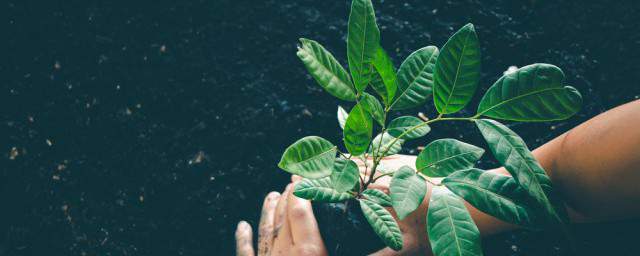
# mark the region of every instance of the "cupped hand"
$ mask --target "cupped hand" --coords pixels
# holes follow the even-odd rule
[[[313,213],[312,207],[309,201],[297,197],[292,194],[293,188],[296,182],[301,178],[297,176],[292,176],[292,183],[288,185],[283,193],[273,192],[269,193],[265,199],[263,205],[259,227],[257,255],[300,255],[319,256],[328,255],[320,234],[317,222]],[[252,242],[252,237],[253,233],[250,225],[246,221],[241,221],[238,225],[236,232],[236,251],[238,256],[254,256],[255,252]]]
[[[387,247],[373,254],[377,256],[390,255],[432,255],[426,230],[426,216],[428,207],[429,195],[431,192],[431,185],[427,183],[428,187],[427,194],[419,208],[400,221],[392,207],[387,208],[396,220],[403,235],[403,248],[399,251],[395,251]],[[405,165],[412,167],[415,162],[416,156],[404,155],[393,155],[382,159],[381,164],[382,169],[389,170],[396,170]],[[389,186],[391,179],[390,175],[378,178],[375,183],[371,184],[369,188],[378,189],[388,194],[389,192]],[[369,172],[364,170],[370,170],[372,163],[368,160],[368,169],[361,160],[356,160],[362,175],[369,176]],[[382,174],[377,172],[374,176],[378,177]]]

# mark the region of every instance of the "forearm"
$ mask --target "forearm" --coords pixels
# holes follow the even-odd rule
[[[640,101],[634,101],[603,113],[578,126],[534,150],[533,154],[547,173],[555,187],[564,199],[572,221],[578,222],[619,219],[640,216],[640,205],[636,203],[640,201],[640,134]],[[516,226],[503,222],[479,211],[467,204],[471,214],[483,234],[492,234],[516,228]],[[490,171],[505,175],[509,175],[505,168],[498,168]]]
[[[601,114],[563,134],[534,150],[533,154],[547,173],[556,189],[564,200],[572,222],[579,222],[620,219],[640,216],[640,210],[640,175],[640,101],[634,101]],[[411,254],[415,252],[423,253],[430,252],[428,241],[424,228],[429,199],[431,195],[432,185],[430,185],[423,204],[407,219],[400,223],[404,233],[410,240],[406,241],[404,253]],[[499,220],[476,209],[467,203],[467,207],[482,235],[489,235],[518,228],[517,226]],[[396,169],[404,165],[414,165],[416,156],[396,155],[383,161],[388,169]],[[390,178],[384,176],[377,187],[386,191]],[[488,171],[506,175],[510,175],[503,167]],[[376,255],[398,255],[388,248]]]

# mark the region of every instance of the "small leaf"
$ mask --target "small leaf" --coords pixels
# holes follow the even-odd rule
[[[543,121],[562,120],[570,117],[580,110],[582,99],[580,94],[574,87],[561,85],[565,77],[559,67],[548,64],[533,64],[519,69],[500,78],[486,93],[480,102],[477,113],[478,117],[482,115],[499,119],[518,121]]]
[[[368,151],[368,152],[376,157],[386,152],[385,156],[393,155],[399,153],[402,148],[402,144],[404,143],[404,139],[398,139],[398,140],[389,134],[385,132],[384,134],[379,134],[374,138]]]
[[[443,256],[482,256],[481,240],[480,233],[464,204],[458,197],[445,189],[441,188],[434,188],[430,199],[429,208],[427,214],[427,229],[430,242],[434,255]]]
[[[397,88],[397,81],[396,72],[395,68],[391,59],[383,48],[379,46],[377,49],[376,56],[373,63],[374,68],[376,72],[373,76],[371,83],[373,88],[382,98],[384,102],[385,106],[389,106],[391,102],[395,95]]]
[[[373,129],[372,119],[370,114],[366,112],[360,103],[353,107],[347,118],[343,132],[344,136],[344,143],[347,149],[352,155],[357,156],[363,154],[368,148],[371,140]]]
[[[397,84],[398,88],[392,104],[392,109],[397,110],[407,109],[424,105],[432,93],[435,64],[439,54],[438,48],[434,46],[427,46],[412,53],[401,65],[397,74]]]
[[[403,219],[412,212],[417,209],[422,202],[427,192],[427,188],[426,181],[421,177],[411,168],[407,166],[403,166],[399,170],[395,172],[390,184],[390,194],[393,207],[397,214],[399,219]]]
[[[416,117],[410,116],[402,116],[393,120],[389,123],[387,132],[393,136],[397,138],[406,132],[402,138],[406,140],[415,139],[419,138],[426,135],[430,130],[430,128],[427,124],[426,126],[423,121]]]
[[[314,201],[325,202],[340,202],[349,199],[353,198],[353,195],[347,192],[339,192],[334,189],[329,176],[324,178],[316,179],[304,179],[299,182],[295,186],[293,194],[301,198],[310,200]]]
[[[473,24],[467,24],[454,34],[443,47],[437,59],[434,78],[434,101],[437,111],[442,114],[448,114],[456,112],[464,108],[472,98],[477,86],[480,76],[480,48],[478,39]]]
[[[416,159],[416,167],[418,171],[430,177],[443,177],[448,175],[453,172],[470,168],[476,163],[484,153],[484,149],[453,139],[439,139],[428,144]]]
[[[340,106],[338,106],[337,117],[339,125],[341,129],[344,129],[345,124],[348,116],[348,112],[343,108]]]
[[[379,45],[380,37],[380,33],[376,23],[376,19],[373,6],[370,0],[353,0],[349,17],[348,26],[347,51],[349,67],[357,92],[363,92],[371,80],[371,75],[373,72],[373,68],[372,64],[376,57],[376,52]]]
[[[384,110],[380,102],[373,96],[365,92],[363,92],[363,94],[359,101],[360,101],[360,103],[364,108],[373,118],[375,120],[382,126],[383,126],[385,121]]]
[[[368,189],[362,192],[362,193],[366,198],[366,199],[374,202],[384,207],[390,207],[392,206],[391,199],[389,196],[380,190],[376,189]]]
[[[506,176],[484,171],[479,169],[472,168],[455,172],[443,179],[442,183],[451,191],[464,199],[476,208],[483,212],[506,222],[528,227],[537,228],[532,224],[535,224],[533,210],[527,205],[526,192],[517,183],[512,177]]]
[[[555,209],[544,191],[552,191],[552,185],[550,180],[543,169],[531,153],[523,140],[514,132],[505,126],[496,121],[487,119],[476,120],[476,124],[487,142],[496,159],[502,164],[513,177],[535,201],[536,207],[544,210],[546,216],[550,222],[563,223],[565,222]]]
[[[320,85],[328,92],[332,95],[340,99],[348,101],[355,101],[356,97],[354,89],[348,74],[339,62],[321,45],[317,42],[312,40],[302,38],[300,40],[303,46],[298,48],[297,54],[309,72]]]
[[[402,249],[403,242],[402,235],[398,225],[392,215],[382,206],[370,200],[359,200],[362,211],[365,217],[375,232],[387,246],[396,251]]]
[[[337,148],[330,142],[320,137],[314,136],[308,136],[297,141],[286,149],[278,165],[278,167],[290,173],[298,175],[307,178],[318,178],[325,177],[331,174],[337,151]]]
[[[348,159],[338,158],[335,162],[333,167],[333,171],[330,176],[333,187],[337,192],[345,192],[352,189],[359,180],[359,171],[358,167],[356,163]]]

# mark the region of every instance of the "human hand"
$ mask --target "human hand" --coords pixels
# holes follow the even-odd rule
[[[390,255],[432,255],[432,254],[426,230],[426,217],[431,189],[431,185],[427,183],[428,187],[427,194],[419,208],[400,221],[392,207],[387,208],[396,220],[403,235],[403,249],[399,251],[395,251],[387,247],[379,251],[372,254],[377,256]],[[406,155],[395,155],[383,158],[381,162],[383,169],[390,170],[396,170],[405,165],[414,166],[416,156]],[[375,183],[371,184],[370,188],[378,189],[388,194],[389,192],[389,186],[391,179],[390,175],[378,178]],[[359,167],[361,174],[368,177],[370,173],[365,172],[365,166],[363,162],[359,160],[355,160]],[[382,174],[378,173],[374,175],[378,177]],[[370,168],[372,163],[368,163]]]
[[[311,204],[309,201],[297,197],[292,194],[294,185],[302,178],[294,175],[292,178],[292,183],[288,185],[283,193],[273,192],[269,193],[265,199],[263,205],[259,227],[258,242],[258,256],[267,255],[301,255],[320,256],[327,255],[327,252],[319,232],[318,225],[314,216]],[[253,233],[250,225],[244,221],[240,221],[236,231],[236,252],[238,256],[254,256],[255,252],[252,242],[252,237]]]

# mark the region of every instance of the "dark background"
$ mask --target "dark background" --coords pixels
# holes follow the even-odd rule
[[[346,65],[346,24],[350,1],[273,0],[129,1],[4,1],[0,5],[2,40],[0,54],[0,255],[233,255],[233,230],[241,218],[256,224],[263,195],[272,190],[282,190],[289,176],[275,166],[284,148],[299,137],[317,134],[340,143],[341,133],[334,118],[337,103],[351,107],[323,92],[307,74],[294,53],[299,36],[318,40]],[[604,110],[640,97],[640,4],[636,1],[564,1],[524,0],[408,1],[374,0],[384,45],[397,65],[415,49],[431,44],[441,46],[452,33],[467,22],[474,22],[482,44],[483,72],[480,91],[485,91],[508,66],[544,62],[556,64],[566,72],[567,82],[582,92],[585,106],[577,116],[565,122],[512,125],[534,147]],[[638,220],[623,223],[576,226],[582,255],[636,255]],[[537,233],[517,232],[485,239],[486,255],[557,255],[565,251]],[[454,137],[483,146],[474,127],[455,123],[437,126],[427,138],[411,145],[404,153],[437,137]],[[423,111],[433,115],[433,105],[407,112]],[[491,167],[493,162],[489,157],[480,166]],[[476,110],[471,107],[462,116]]]

